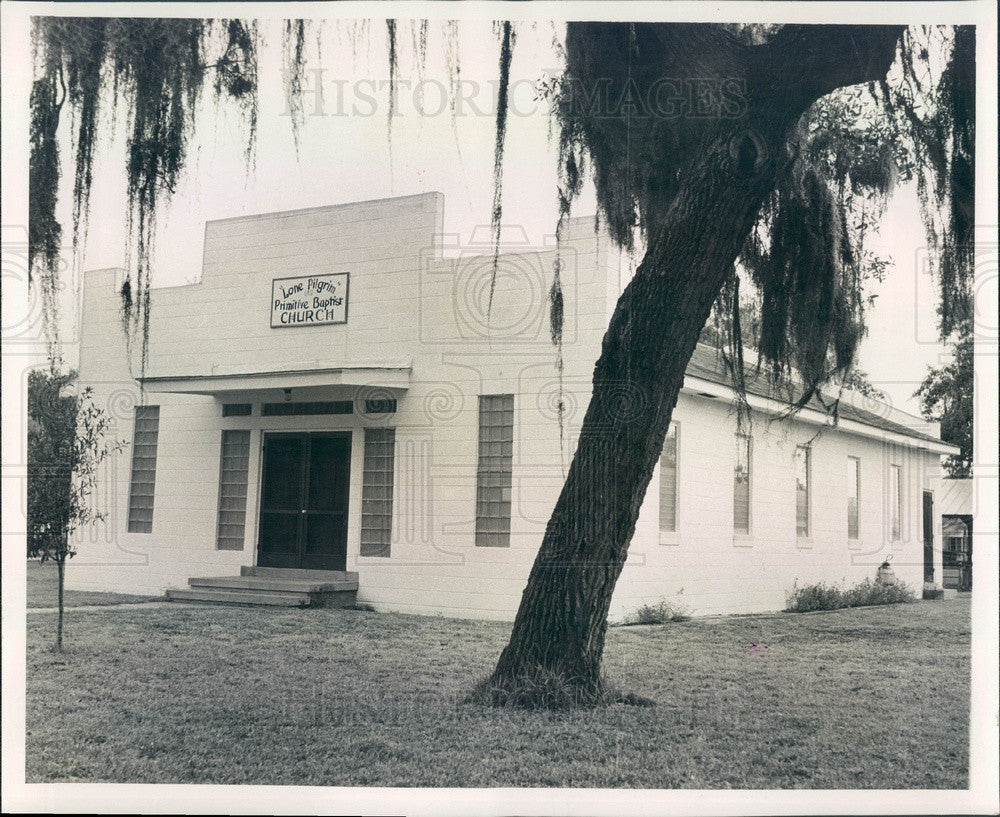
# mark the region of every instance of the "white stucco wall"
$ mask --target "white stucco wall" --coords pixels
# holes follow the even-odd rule
[[[796,420],[771,423],[759,417],[752,428],[751,499],[751,531],[748,536],[733,533],[733,472],[736,454],[735,421],[727,403],[683,393],[674,416],[679,425],[679,533],[659,535],[659,468],[650,485],[616,599],[616,610],[627,611],[643,603],[666,599],[696,614],[783,609],[790,588],[822,581],[852,584],[874,575],[878,565],[891,555],[894,573],[919,593],[923,580],[921,492],[936,469],[938,457],[914,448],[827,429]],[[796,536],[794,456],[796,445],[811,443],[811,535],[803,540]],[[901,465],[903,478],[903,515],[900,541],[889,542],[888,465]],[[847,488],[847,457],[860,458],[859,539],[848,539]],[[940,576],[940,535],[935,536],[937,575]]]
[[[142,398],[126,357],[116,295],[122,272],[109,269],[85,274],[80,374],[117,420],[117,436],[131,440],[133,405],[138,398],[161,406],[153,533],[126,533],[130,452],[109,461],[98,498],[109,517],[78,537],[79,552],[66,575],[68,587],[155,594],[195,576],[236,574],[242,564],[254,564],[262,434],[269,430],[349,430],[353,432],[347,569],[360,572],[359,599],[386,610],[511,619],[561,483],[590,392],[590,378],[610,312],[620,290],[621,259],[587,217],[569,222],[560,251],[565,302],[563,397],[567,408],[561,442],[556,409],[560,385],[549,335],[547,297],[556,255],[554,247],[518,247],[502,261],[488,317],[489,245],[458,246],[440,237],[443,200],[437,193],[398,199],[208,223],[201,282],[153,291],[148,377],[187,377],[408,363],[412,374],[394,415],[374,420],[363,415],[284,417],[221,417],[221,403],[281,400],[280,388],[209,396],[148,393]],[[733,539],[732,486],[735,423],[726,400],[697,397],[694,383],[674,412],[680,427],[680,526],[676,537],[661,537],[658,528],[659,474],[655,472],[611,612],[617,619],[642,603],[673,599],[694,614],[781,609],[793,582],[861,580],[891,552],[896,573],[918,590],[922,581],[920,491],[936,470],[937,454],[841,430],[827,430],[813,440],[813,533],[808,543],[795,539],[794,446],[815,437],[818,427],[805,421],[755,424],[752,487],[752,534]],[[514,462],[510,548],[474,547],[478,394],[515,393]],[[388,423],[397,429],[392,553],[389,559],[359,556],[363,427]],[[276,277],[350,271],[349,319],[345,325],[270,329],[271,280]],[[223,428],[251,428],[250,482],[244,551],[215,549],[220,438]],[[885,499],[889,463],[903,466],[905,517],[901,542],[887,542]],[[850,454],[862,460],[861,535],[856,543],[847,542],[845,460]],[[372,391],[339,385],[296,390],[295,399],[360,399]]]

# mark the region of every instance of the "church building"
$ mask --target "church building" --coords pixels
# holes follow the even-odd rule
[[[175,600],[281,605],[364,604],[378,610],[472,618],[512,619],[574,450],[605,328],[629,276],[627,261],[589,217],[569,220],[558,244],[506,240],[494,283],[490,236],[464,243],[443,234],[443,196],[428,194],[218,220],[205,225],[203,267],[196,283],[152,289],[146,365],[140,365],[140,340],[125,343],[119,294],[125,272],[112,268],[84,273],[79,378],[114,419],[114,435],[130,444],[106,462],[96,499],[106,519],[76,535],[77,554],[67,571],[67,588],[168,596]],[[618,621],[642,605],[666,601],[692,615],[780,610],[793,587],[822,581],[851,584],[873,576],[884,561],[919,594],[924,580],[943,580],[940,515],[932,512],[942,455],[958,450],[940,440],[938,427],[872,399],[845,393],[836,425],[818,405],[783,419],[786,406],[764,387],[749,389],[754,423],[738,430],[729,380],[714,349],[700,345],[691,361],[663,453],[648,490],[610,614]],[[562,371],[550,336],[548,292],[558,257],[564,294]],[[620,412],[646,397],[629,383],[622,382]]]

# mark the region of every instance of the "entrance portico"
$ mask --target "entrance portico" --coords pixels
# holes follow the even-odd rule
[[[245,519],[248,549],[253,548],[254,564],[263,568],[346,571],[349,542],[358,535],[352,527],[352,493],[357,503],[357,491],[352,491],[352,452],[355,430],[392,411],[409,386],[409,363],[383,362],[358,366],[297,366],[288,371],[225,370],[217,365],[208,375],[151,375],[141,380],[146,393],[212,396],[220,407],[220,434],[231,426],[246,429],[253,453],[234,487],[247,493],[249,517]],[[220,471],[220,497],[228,491],[225,463]]]

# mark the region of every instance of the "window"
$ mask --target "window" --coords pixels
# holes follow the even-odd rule
[[[395,428],[364,428],[364,456],[360,556],[390,557],[394,477]]]
[[[660,495],[659,524],[661,532],[670,533],[677,532],[678,528],[678,447],[679,435],[677,423],[671,423],[666,436],[660,463]]]
[[[364,402],[364,413],[371,415],[394,413],[397,411],[397,400],[394,398],[377,398],[375,399],[366,399]]]
[[[222,407],[222,413],[223,417],[240,416],[250,416],[252,412],[252,404],[246,403],[225,403]]]
[[[890,541],[896,542],[901,540],[902,496],[901,466],[895,465],[890,465],[889,476],[889,495]]]
[[[354,409],[353,400],[340,401],[296,402],[263,403],[261,412],[262,416],[291,416],[314,415],[333,415],[352,414]]]
[[[859,537],[859,507],[860,485],[860,458],[848,456],[847,461],[847,524],[848,538],[856,541]]]
[[[749,436],[738,433],[736,437],[737,445],[737,451],[734,472],[734,533],[741,534],[749,534],[751,522],[750,515],[751,479],[751,441]]]
[[[810,534],[810,479],[811,451],[808,446],[796,446],[794,466],[796,487],[796,532],[798,537],[807,538]]]
[[[224,430],[222,434],[219,488],[219,498],[217,532],[217,548],[221,550],[243,550],[244,542],[250,444],[250,430]]]
[[[135,410],[128,520],[128,532],[147,533],[152,531],[153,510],[158,433],[159,406],[136,406]]]
[[[479,440],[477,478],[475,544],[479,546],[508,547],[510,542],[513,425],[514,398],[512,394],[497,395],[481,395],[479,399]]]
[[[953,537],[945,537],[942,553],[942,568],[956,568],[960,567],[967,561],[968,545],[966,538],[959,536]]]

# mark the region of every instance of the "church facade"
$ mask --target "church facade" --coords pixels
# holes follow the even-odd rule
[[[575,446],[604,329],[629,274],[622,258],[590,218],[569,220],[558,243],[507,247],[493,276],[489,239],[461,246],[442,235],[443,197],[431,194],[221,220],[206,224],[203,268],[198,283],[152,289],[147,363],[139,366],[137,342],[126,344],[120,307],[121,269],[84,274],[79,377],[116,421],[115,434],[130,445],[106,463],[97,498],[107,518],[78,536],[67,587],[157,595],[186,588],[194,577],[234,577],[265,568],[271,576],[355,576],[357,601],[381,610],[475,618],[512,619]],[[952,452],[934,426],[876,401],[845,398],[837,425],[816,407],[782,420],[782,403],[761,389],[748,394],[755,421],[738,433],[731,392],[715,351],[700,346],[691,362],[664,450],[647,493],[610,615],[619,620],[641,605],[665,600],[692,615],[780,610],[795,584],[860,581],[889,559],[896,575],[915,589],[942,575],[939,517],[931,512],[941,455]],[[560,373],[549,331],[548,292],[557,257],[561,266],[565,315]],[[646,396],[624,381],[614,411],[627,413]]]

